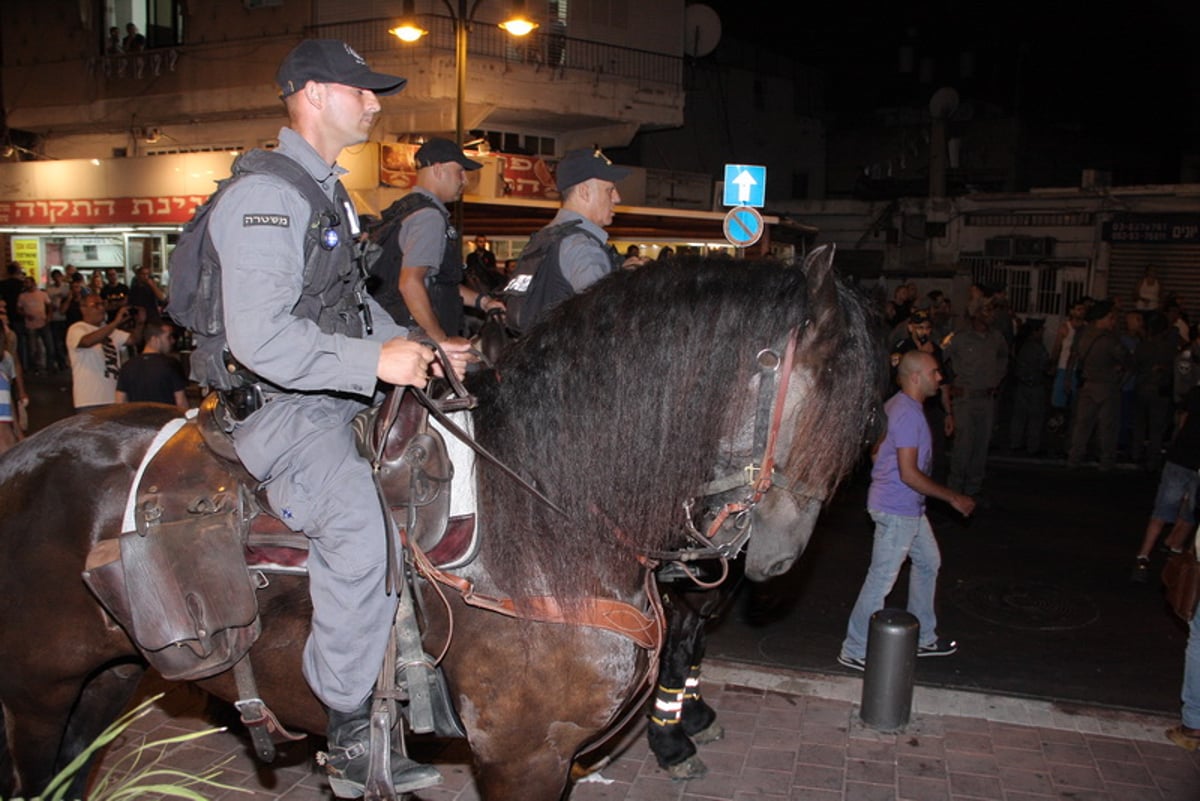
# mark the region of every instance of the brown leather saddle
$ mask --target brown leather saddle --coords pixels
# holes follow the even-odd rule
[[[97,543],[89,555],[83,579],[156,669],[171,680],[192,680],[214,675],[234,665],[261,633],[255,592],[267,573],[306,573],[308,538],[290,529],[271,512],[255,481],[241,466],[228,433],[231,427],[216,392],[206,397],[195,419],[183,425],[146,463],[134,492],[135,529]],[[383,406],[364,411],[354,423],[361,453],[377,459],[381,488],[399,528],[437,564],[463,565],[475,557],[475,514],[450,516],[451,485],[454,472],[443,436],[430,421],[426,409],[409,393],[393,392]]]

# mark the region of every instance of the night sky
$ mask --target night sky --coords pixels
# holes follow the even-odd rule
[[[1098,143],[1162,152],[1168,162],[1187,145],[1195,152],[1200,124],[1200,2],[1152,0],[1118,4],[1017,0],[993,3],[936,1],[789,3],[760,0],[708,0],[722,20],[723,36],[748,39],[785,50],[804,62],[824,67],[829,75],[828,105],[832,111],[891,104],[904,90],[898,76],[898,49],[904,41],[912,44],[918,56],[932,56],[937,69],[934,86],[951,85],[965,98],[994,103],[1044,125],[1077,127]],[[960,52],[966,49],[973,53],[976,75],[970,82],[956,78]]]

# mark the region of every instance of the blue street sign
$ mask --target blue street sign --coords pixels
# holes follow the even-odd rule
[[[762,208],[765,204],[765,186],[766,170],[764,166],[726,164],[724,170],[724,187],[723,204],[727,206],[748,206]]]
[[[746,247],[757,242],[763,234],[764,222],[760,213],[752,207],[742,206],[730,210],[725,217],[724,226],[724,232],[728,241],[738,247]]]

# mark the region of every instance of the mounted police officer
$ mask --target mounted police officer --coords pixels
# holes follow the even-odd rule
[[[535,233],[521,255],[516,272],[505,288],[510,325],[520,330],[527,330],[543,318],[549,309],[583,290],[616,269],[640,267],[647,260],[639,256],[624,258],[609,244],[605,226],[612,224],[615,208],[622,200],[615,184],[630,174],[630,169],[614,165],[598,148],[568,151],[556,168],[556,185],[562,196],[562,207],[550,223]]]
[[[419,326],[434,342],[462,341],[465,304],[482,312],[503,307],[503,303],[465,284],[461,235],[452,223],[445,204],[460,200],[468,179],[467,173],[481,168],[482,164],[466,157],[461,148],[447,139],[431,138],[416,151],[417,182],[413,190],[384,212],[385,225],[378,231],[383,251],[373,271],[382,283],[373,294],[398,323]]]
[[[376,383],[424,386],[431,370],[433,351],[415,342],[362,292],[353,244],[359,233],[357,215],[338,179],[346,171],[335,163],[341,149],[366,141],[381,106],[377,96],[399,93],[407,79],[374,72],[352,48],[336,40],[307,40],[291,51],[278,69],[277,80],[289,117],[275,150],[301,167],[329,203],[318,209],[296,182],[269,172],[250,172],[229,185],[212,210],[210,236],[220,257],[225,333],[231,368],[249,377],[232,438],[245,468],[262,483],[272,508],[287,525],[311,538],[308,565],[313,614],[303,658],[303,674],[329,714],[328,768],[335,795],[361,797],[367,773],[370,695],[383,660],[398,598],[385,592],[386,538],[396,534],[384,517],[368,462],[357,453],[350,422],[376,395]],[[437,770],[393,753],[390,767],[397,792],[409,792],[441,782]],[[458,373],[466,366],[465,346],[448,348]],[[316,247],[305,238],[319,231]]]

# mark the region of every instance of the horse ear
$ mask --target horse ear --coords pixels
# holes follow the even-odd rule
[[[820,320],[820,315],[838,307],[837,289],[833,263],[836,247],[833,242],[816,247],[805,256],[803,267],[808,283],[808,292],[813,316]]]

